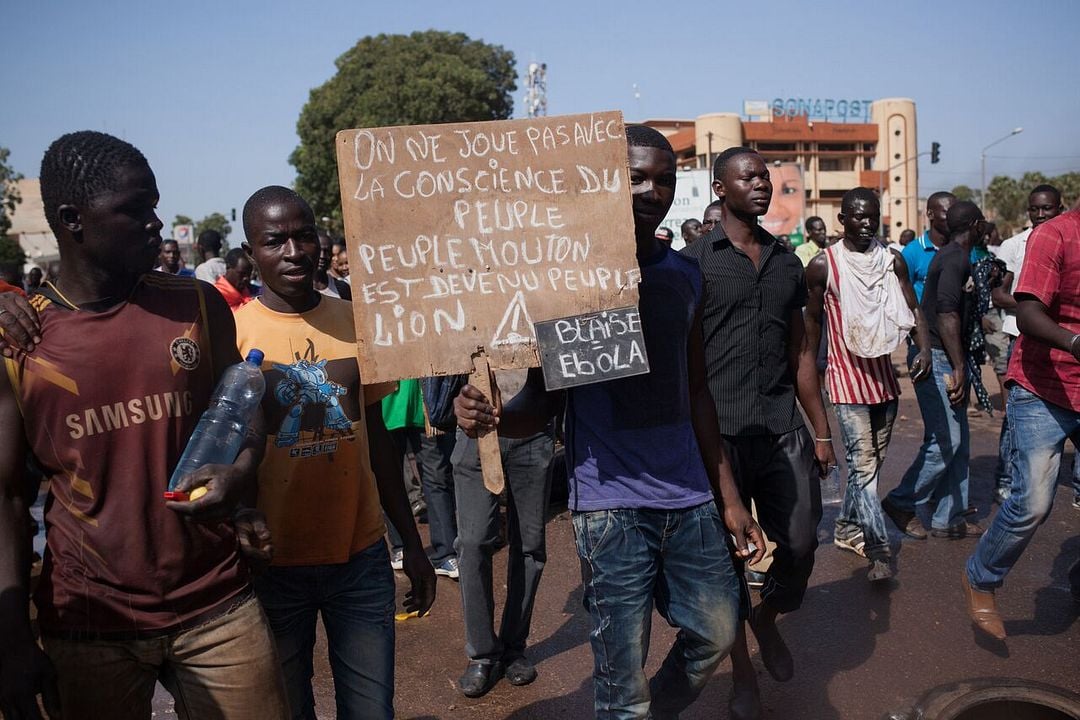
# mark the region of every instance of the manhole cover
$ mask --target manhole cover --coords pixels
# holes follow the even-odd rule
[[[886,716],[886,720],[1080,720],[1080,696],[1068,690],[1036,682],[1009,678],[983,678],[944,685],[929,691],[911,710],[893,713]]]

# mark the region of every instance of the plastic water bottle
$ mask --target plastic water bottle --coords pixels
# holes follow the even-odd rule
[[[844,486],[840,476],[838,467],[833,466],[828,472],[820,481],[821,500],[823,504],[838,504],[843,501],[844,490]]]
[[[228,368],[214,390],[208,408],[201,417],[169,481],[168,490],[173,491],[183,477],[208,464],[230,464],[234,462],[244,441],[255,411],[260,405],[265,389],[265,382],[260,369],[264,356],[261,350],[251,349],[245,361]]]

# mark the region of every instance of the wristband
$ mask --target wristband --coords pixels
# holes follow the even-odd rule
[[[816,443],[817,442],[826,442],[831,443],[833,438],[829,437],[827,438],[815,438]]]
[[[1077,340],[1080,339],[1080,334],[1074,334],[1070,342],[1069,349],[1071,353],[1075,354],[1075,349]]]

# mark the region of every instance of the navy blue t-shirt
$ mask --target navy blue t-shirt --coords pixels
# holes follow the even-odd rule
[[[665,247],[653,257],[639,262],[643,279],[639,287],[641,321],[650,368],[647,374],[568,389],[566,439],[570,489],[569,508],[578,511],[627,508],[682,509],[697,506],[713,498],[691,421],[686,348],[703,287],[698,263]]]

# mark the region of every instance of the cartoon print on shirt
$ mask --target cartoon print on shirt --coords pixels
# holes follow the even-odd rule
[[[289,366],[273,362],[273,367],[282,373],[283,377],[274,388],[274,396],[280,405],[287,409],[276,436],[275,445],[279,447],[291,446],[299,442],[303,416],[306,410],[319,408],[323,410],[323,419],[320,428],[316,432],[316,440],[320,439],[324,431],[328,430],[343,434],[351,432],[352,423],[340,405],[339,398],[348,392],[347,388],[330,380],[325,369],[327,359],[317,360],[309,340],[309,348],[302,359],[297,352],[297,361]]]

